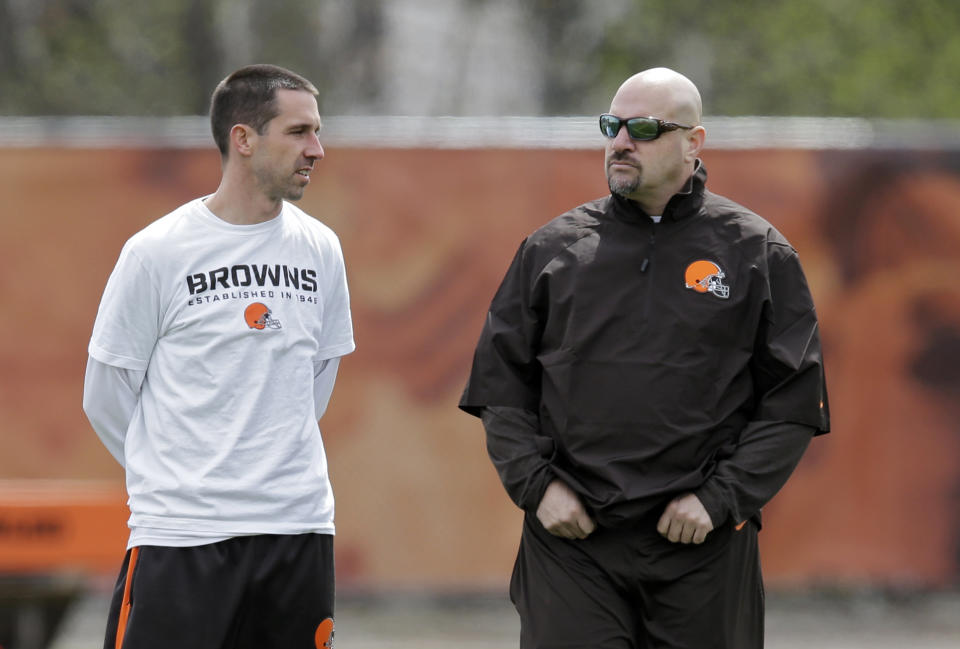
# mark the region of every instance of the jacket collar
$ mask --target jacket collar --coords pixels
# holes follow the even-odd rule
[[[697,159],[693,173],[687,180],[683,187],[669,200],[662,216],[666,219],[677,221],[696,213],[699,209],[703,201],[707,172],[701,160]],[[624,220],[634,222],[650,222],[650,216],[634,201],[612,193],[609,208],[615,216]]]

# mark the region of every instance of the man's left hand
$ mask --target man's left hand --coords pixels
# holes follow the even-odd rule
[[[707,535],[714,527],[712,520],[698,497],[691,493],[673,499],[667,506],[657,525],[657,531],[671,542],[687,544],[691,543],[698,544],[703,543]]]

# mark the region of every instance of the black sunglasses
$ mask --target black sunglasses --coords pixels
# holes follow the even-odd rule
[[[657,139],[662,133],[679,129],[691,129],[695,127],[665,121],[652,117],[638,117],[623,119],[611,114],[602,114],[599,119],[600,129],[605,137],[612,139],[617,136],[622,126],[626,125],[627,131],[631,139],[645,141]]]

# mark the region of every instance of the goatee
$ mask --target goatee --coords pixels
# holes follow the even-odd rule
[[[626,197],[636,192],[640,185],[640,181],[638,177],[628,178],[616,178],[608,175],[608,186],[611,193]]]

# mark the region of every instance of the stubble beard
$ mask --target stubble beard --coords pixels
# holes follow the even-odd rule
[[[621,174],[613,174],[608,171],[607,177],[608,181],[608,187],[612,193],[624,197],[628,197],[636,192],[640,187],[641,181],[638,169],[637,173],[631,176],[625,176]]]
[[[279,202],[283,200],[291,202],[301,199],[304,193],[305,187],[298,185],[289,177],[271,170],[266,172],[256,173],[257,183],[262,189],[265,195],[272,200]]]
[[[605,168],[609,188],[612,194],[618,195],[626,198],[638,191],[641,185],[641,168],[626,152],[619,152],[608,149],[605,158]],[[631,165],[628,170],[612,170],[610,166],[614,161]]]
[[[291,202],[300,200],[304,194],[305,189],[306,188],[302,187],[295,186],[286,188],[286,190],[283,195],[283,199]]]

